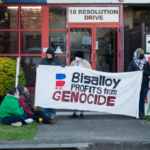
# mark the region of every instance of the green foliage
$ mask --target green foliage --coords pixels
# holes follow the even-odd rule
[[[15,86],[16,72],[16,61],[10,58],[4,57],[0,57],[0,97],[2,97],[6,96],[7,93],[10,87],[14,87]],[[25,75],[23,69],[21,68],[20,70],[19,85],[25,85],[26,83],[25,79]]]

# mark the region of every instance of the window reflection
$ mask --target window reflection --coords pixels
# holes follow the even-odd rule
[[[1,31],[0,32],[0,54],[17,54],[18,52],[18,32]]]
[[[84,58],[88,61],[91,62],[91,53],[92,43],[91,45],[92,39],[91,40],[92,34],[92,29],[90,28],[70,28],[70,53],[71,51],[70,57],[70,61],[71,63],[74,59],[74,56],[76,52],[76,51],[81,50],[82,50],[84,54]]]
[[[41,29],[41,7],[21,7],[21,17],[20,15],[21,23],[21,29]]]
[[[108,72],[113,72],[117,71],[117,53],[117,29],[113,28],[96,28],[96,41],[97,45],[96,49],[97,57],[96,70]]]
[[[41,61],[41,57],[30,57],[24,56],[26,57],[21,57],[21,68],[22,66],[25,73],[26,82],[26,86],[28,87],[35,87],[36,75],[36,70],[35,65],[40,63]]]
[[[21,53],[26,54],[41,54],[41,32],[36,31],[32,31],[30,32],[21,32]]]
[[[0,29],[18,29],[18,7],[12,7],[14,6],[9,7],[5,6],[1,6],[3,7],[0,7]]]
[[[50,7],[49,10],[49,29],[53,30],[54,29],[66,29],[66,8],[64,7]]]
[[[53,47],[55,51],[55,54],[66,54],[66,32],[49,32],[49,46]]]

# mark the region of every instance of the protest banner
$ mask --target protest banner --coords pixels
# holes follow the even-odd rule
[[[146,98],[145,101],[145,107],[144,112],[145,110],[145,116],[150,116],[150,83],[149,81],[149,85],[148,89],[149,87],[147,96]],[[146,59],[150,64],[150,55],[149,54],[145,54]],[[149,79],[150,81],[150,76]]]
[[[142,79],[142,72],[140,71],[121,73],[109,73],[97,71],[92,70],[81,67],[67,67],[63,68],[59,66],[46,66],[40,65],[37,69],[36,83],[35,106],[39,106],[45,108],[65,109],[78,110],[83,110],[103,112],[108,112],[108,113],[124,115],[131,116],[138,118],[139,116],[139,96],[141,87]]]

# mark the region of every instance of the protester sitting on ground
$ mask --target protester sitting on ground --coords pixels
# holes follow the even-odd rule
[[[86,60],[84,58],[84,53],[81,51],[77,51],[75,55],[75,60],[72,61],[70,66],[80,66],[88,69],[92,69],[90,63]],[[77,111],[78,110],[74,110],[74,111],[73,115],[69,116],[70,119],[77,118],[78,118]],[[81,114],[79,116],[80,119],[84,119],[84,117],[83,112],[85,111],[81,111]]]
[[[150,70],[150,66],[148,62],[147,62],[145,57],[144,56],[144,51],[140,48],[139,48],[134,52],[134,56],[133,59],[130,63],[128,68],[128,72],[131,71],[141,71],[143,72],[143,76],[141,88],[140,95],[139,110],[139,117],[143,119],[145,118],[144,111],[145,99],[148,92],[149,82]]]
[[[23,124],[27,124],[33,122],[33,119],[25,119],[27,118],[27,114],[24,112],[23,108],[19,106],[19,101],[18,103],[19,95],[16,87],[11,87],[13,88],[10,88],[7,95],[4,99],[0,107],[0,114],[1,122],[5,125],[21,126]]]
[[[41,64],[42,65],[53,65],[62,66],[63,67],[59,61],[59,60],[56,59],[55,56],[54,48],[53,47],[49,47],[46,52],[46,58],[42,59]],[[56,109],[50,108],[43,108],[43,110],[45,114],[46,115],[50,117],[52,119],[58,119],[58,117],[56,115]]]
[[[32,106],[32,104],[31,100],[29,96],[29,91],[25,86],[19,85],[18,84],[17,88],[19,92],[19,99],[18,101],[21,107],[23,107],[24,111],[27,113],[27,118],[31,118],[36,121],[39,122],[39,118],[42,118],[43,119],[43,123],[48,124],[55,124],[57,122],[57,118],[54,118],[52,119],[46,116],[44,112],[42,110],[34,111],[33,110],[37,108],[34,106]]]

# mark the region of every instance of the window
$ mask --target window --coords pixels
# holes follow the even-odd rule
[[[31,6],[27,7],[21,6],[13,6],[9,7],[5,6],[0,6],[0,57],[9,57],[15,59],[20,56],[21,56],[21,68],[22,66],[25,73],[26,83],[27,88],[28,87],[35,87],[36,71],[35,66],[36,64],[41,62],[41,27],[42,29],[41,21],[42,17],[41,16],[42,7]]]
[[[53,47],[55,51],[55,55],[56,57],[60,62],[61,63],[66,65],[66,52],[67,54],[66,49],[66,8],[64,7],[49,7],[49,46]]]
[[[66,8],[64,7],[49,7],[49,29],[52,30],[62,30],[66,29]]]
[[[0,29],[18,29],[18,7],[11,7],[4,6],[0,7]]]

